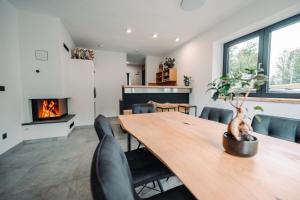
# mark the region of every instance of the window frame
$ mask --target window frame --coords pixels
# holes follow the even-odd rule
[[[300,14],[296,15],[283,20],[261,29],[245,35],[233,40],[228,42],[223,45],[223,75],[226,75],[229,71],[229,48],[232,46],[248,40],[254,38],[258,36],[259,38],[258,60],[257,67],[264,69],[264,74],[268,76],[269,74],[270,61],[271,39],[271,33],[276,30],[286,27],[295,23],[300,22]],[[256,92],[252,92],[249,96],[255,97],[274,98],[293,98],[300,99],[300,93],[269,92],[268,90],[269,86],[269,82],[260,87]]]

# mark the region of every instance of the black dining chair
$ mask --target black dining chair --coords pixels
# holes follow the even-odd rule
[[[146,184],[152,182],[155,187],[155,182],[157,182],[161,192],[164,190],[161,184],[160,179],[167,178],[173,176],[174,174],[161,162],[149,151],[145,148],[141,148],[139,149],[133,150],[125,153],[133,178],[133,183],[135,187],[142,186],[144,187],[140,191],[145,187],[147,187]],[[99,115],[95,120],[94,124],[96,132],[100,141],[102,140],[104,136],[109,135],[113,136],[113,131],[109,121],[105,116]],[[149,188],[152,189],[154,188]]]
[[[132,114],[136,114],[149,113],[153,113],[155,112],[155,108],[153,104],[133,104],[132,107]],[[139,143],[137,148],[140,148],[141,146],[141,144],[138,140],[138,144]]]
[[[97,147],[94,154],[92,161],[90,180],[92,195],[94,200],[142,200],[135,191],[135,187],[132,181],[132,177],[130,168],[125,155],[120,146],[116,141],[112,135],[105,135],[100,142]],[[145,198],[148,200],[194,200],[195,198],[188,190],[185,186],[179,186],[164,192],[160,193],[149,198]]]
[[[266,135],[293,142],[300,143],[300,120],[296,119],[281,117],[277,116],[263,115],[255,115],[257,116],[253,118],[252,125],[254,132],[255,132]]]
[[[153,104],[133,104],[132,107],[132,113],[134,114],[149,113],[153,113],[155,112],[155,108]]]
[[[94,127],[96,131],[97,135],[100,141],[103,137],[104,137],[106,133],[110,133],[114,136],[113,130],[111,125],[109,121],[105,116],[101,115],[100,115],[95,119],[94,123]]]
[[[229,124],[233,117],[233,111],[228,109],[224,109],[212,107],[204,107],[202,111],[200,116],[198,117],[205,119],[214,121],[225,124]]]

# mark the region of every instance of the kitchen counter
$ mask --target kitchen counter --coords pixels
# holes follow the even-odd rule
[[[122,98],[120,101],[120,114],[123,114],[124,109],[125,110],[131,110],[133,104],[137,104],[146,103],[150,101],[154,101],[160,103],[172,103],[189,104],[189,96],[192,91],[192,87],[178,86],[152,86],[130,85],[123,85],[122,90]]]
[[[123,88],[123,92],[126,93],[191,93],[192,91],[192,87],[178,86],[150,86],[132,85],[124,85]]]

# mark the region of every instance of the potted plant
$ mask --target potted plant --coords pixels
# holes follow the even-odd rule
[[[175,65],[175,58],[171,58],[167,57],[165,59],[164,66],[166,66],[168,68],[173,68]]]
[[[188,87],[188,85],[189,87],[192,79],[192,77],[190,76],[184,75],[184,79],[183,82],[184,80],[184,85]]]
[[[251,125],[247,122],[253,119],[247,108],[245,108],[244,104],[248,97],[252,89],[258,89],[267,81],[267,77],[263,73],[262,69],[258,70],[254,69],[246,69],[243,71],[239,71],[230,73],[217,79],[208,85],[209,87],[208,91],[214,91],[212,98],[213,100],[217,100],[220,97],[229,102],[233,107],[236,111],[236,115],[228,125],[227,130],[223,135],[223,144],[225,151],[231,154],[246,157],[252,156],[256,154],[258,145],[258,141],[256,137],[252,136],[251,133],[253,131]],[[263,108],[259,106],[255,106],[253,111],[263,111]]]

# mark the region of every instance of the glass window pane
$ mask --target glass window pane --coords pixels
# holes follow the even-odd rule
[[[300,92],[300,38],[300,22],[294,24],[271,32],[271,43],[270,56],[269,79],[269,92],[275,92],[296,93]]]
[[[256,37],[240,43],[239,43],[229,47],[228,51],[229,53],[228,58],[229,63],[228,61],[229,67],[228,65],[229,72],[233,72],[246,69],[246,68],[251,69],[257,69],[258,61],[259,38],[260,37]]]

